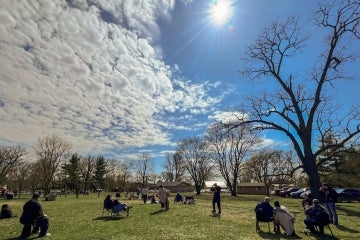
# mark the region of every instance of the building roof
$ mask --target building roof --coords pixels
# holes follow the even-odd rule
[[[226,184],[224,182],[220,181],[205,181],[205,184],[206,188],[211,188],[215,183],[222,188],[227,188]]]
[[[246,187],[244,186],[253,187],[262,187],[266,185],[263,183],[256,182],[252,183],[253,182],[249,182],[247,183],[241,183],[237,184],[237,186]]]
[[[156,183],[156,186],[164,185],[162,186],[166,187],[177,187],[181,185],[191,186],[191,184],[184,182],[162,182],[160,181]]]

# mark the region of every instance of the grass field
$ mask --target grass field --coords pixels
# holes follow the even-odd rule
[[[196,201],[195,205],[174,205],[170,200],[170,211],[160,211],[160,204],[145,204],[140,200],[121,200],[133,206],[128,217],[124,213],[122,218],[110,217],[106,212],[102,218],[102,205],[106,193],[102,193],[100,197],[96,194],[76,197],[72,195],[58,197],[55,201],[44,201],[40,199],[44,211],[50,218],[49,232],[51,236],[47,239],[62,240],[89,239],[87,240],[132,239],[140,240],[145,239],[205,239],[209,240],[248,239],[316,239],[315,237],[306,235],[302,232],[304,228],[304,215],[301,205],[301,200],[288,198],[272,197],[272,202],[278,200],[296,214],[295,228],[297,237],[289,237],[269,232],[266,223],[261,224],[261,230],[258,234],[255,230],[255,219],[254,208],[258,201],[262,200],[264,196],[256,196],[242,195],[235,198],[226,194],[222,194],[222,217],[211,217],[211,194],[205,194],[198,196],[194,195]],[[330,225],[336,239],[360,239],[360,203],[354,202],[352,203],[338,203],[337,208],[339,219],[339,226]],[[19,199],[6,200],[0,199],[0,204],[8,203],[17,217],[0,220],[0,239],[4,240],[17,239],[23,227],[19,222],[23,204],[31,197],[24,196]],[[318,239],[333,239],[328,229],[325,229],[325,235]],[[35,236],[29,239],[35,239]]]

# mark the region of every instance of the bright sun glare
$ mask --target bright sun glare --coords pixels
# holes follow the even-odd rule
[[[216,0],[211,3],[210,11],[210,15],[212,22],[216,25],[220,26],[226,24],[231,17],[233,12],[233,9],[231,5],[231,1],[229,0]]]

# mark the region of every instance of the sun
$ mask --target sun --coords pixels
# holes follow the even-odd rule
[[[212,21],[215,25],[219,26],[223,25],[227,23],[231,17],[233,13],[233,8],[230,0],[213,0],[211,4],[209,14],[210,12],[210,17]]]

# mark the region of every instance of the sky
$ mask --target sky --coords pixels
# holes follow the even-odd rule
[[[253,44],[268,22],[275,20],[282,21],[293,15],[299,16],[305,32],[316,36],[309,43],[307,51],[288,67],[300,71],[311,68],[319,54],[319,42],[317,28],[312,24],[311,15],[318,5],[314,0],[247,0],[229,1],[225,13],[214,12],[212,7],[221,3],[214,0],[36,0],[29,1],[12,0],[2,0],[0,7],[0,144],[19,145],[30,149],[37,140],[54,134],[59,136],[72,145],[72,151],[82,155],[99,154],[120,160],[137,159],[145,152],[153,158],[159,170],[167,154],[173,152],[181,139],[203,135],[208,125],[216,120],[220,120],[224,113],[239,106],[246,95],[260,91],[260,86],[250,84],[240,73],[245,47]],[[334,94],[348,105],[359,102],[360,79],[358,78],[336,87]],[[280,135],[263,134],[264,139],[271,144],[287,142]],[[360,70],[352,67],[351,72],[359,76]],[[214,14],[220,15],[217,22]]]

